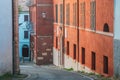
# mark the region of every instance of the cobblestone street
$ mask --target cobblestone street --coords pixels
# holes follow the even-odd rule
[[[20,66],[21,70],[21,74],[26,74],[29,76],[23,80],[92,80],[90,78],[80,75],[79,73],[67,71],[58,67],[57,67],[53,65],[46,65],[38,66],[31,64],[29,64],[25,65],[23,64]]]

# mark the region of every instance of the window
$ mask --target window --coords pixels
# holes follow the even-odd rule
[[[56,48],[58,48],[58,37],[56,37]]]
[[[80,5],[80,26],[83,28],[85,28],[85,2],[82,2]]]
[[[92,60],[90,61],[92,61],[91,65],[92,64],[91,66],[93,67],[91,67],[93,71],[94,70],[96,69],[96,53],[94,52],[92,52]]]
[[[95,30],[96,29],[95,25],[96,27],[96,2],[95,1],[91,1],[90,4],[90,26],[92,30]]]
[[[56,11],[56,23],[58,23],[58,5],[55,5]]]
[[[105,56],[103,58],[104,63],[103,61],[103,72],[107,74],[108,74],[108,58],[109,57]]]
[[[69,55],[69,42],[67,40],[67,55]]]
[[[73,6],[73,26],[77,26],[77,3],[74,3]]]
[[[60,23],[63,23],[63,4],[60,4]]]
[[[82,60],[82,64],[85,64],[85,48],[82,47],[82,59],[81,57]]]
[[[109,32],[109,27],[107,23],[105,23],[104,26],[103,31],[105,32]]]
[[[66,24],[69,25],[70,25],[70,4],[67,4],[66,7]]]
[[[28,15],[24,15],[24,21],[28,21]]]
[[[24,31],[24,39],[28,39],[28,31]]]
[[[73,55],[74,59],[76,59],[76,44],[74,44],[73,46],[74,50],[73,48],[74,57]]]

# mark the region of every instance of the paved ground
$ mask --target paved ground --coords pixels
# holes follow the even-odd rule
[[[79,74],[79,73],[72,72],[64,70],[52,65],[47,65],[37,66],[33,64],[34,65],[28,65],[30,64],[26,65],[22,64],[20,67],[21,69],[21,73],[24,74],[28,74],[28,77],[25,79],[23,80],[92,80],[88,78]]]

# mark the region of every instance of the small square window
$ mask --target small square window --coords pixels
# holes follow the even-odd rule
[[[28,21],[28,15],[24,15],[24,21]]]
[[[28,31],[24,31],[24,39],[28,39]]]

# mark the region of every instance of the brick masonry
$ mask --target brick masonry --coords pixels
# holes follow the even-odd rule
[[[53,57],[51,53],[52,53],[53,41],[53,4],[52,0],[33,0],[33,5],[31,6],[30,7],[31,22],[33,23],[33,27],[35,34],[33,37],[31,34],[32,39],[31,37],[31,42],[35,43],[34,44],[34,46],[32,50],[32,51],[34,55],[34,57],[33,57],[36,64],[40,65],[45,64],[49,64],[53,63],[52,57],[53,59]],[[45,18],[44,16],[45,13]]]
[[[92,72],[90,71],[97,73],[107,76],[112,76],[113,74],[113,25],[114,7],[114,2],[113,0],[109,1],[109,0],[65,0],[65,5],[69,3],[70,5],[70,25],[67,25],[65,24],[65,28],[67,32],[66,31],[67,36],[65,38],[65,52],[66,51],[67,44],[66,44],[68,40],[70,44],[68,45],[70,46],[69,49],[70,50],[69,53],[68,57],[64,57],[65,59],[65,64],[62,66],[65,66],[66,65],[66,61],[68,61],[69,57],[72,58],[73,60],[73,65],[76,61],[77,62],[83,66],[88,68],[85,69],[89,69],[89,72]],[[57,17],[55,16],[56,12],[55,5],[58,4],[58,23],[54,22],[54,51],[58,53],[56,53],[58,55],[61,47],[60,46],[60,34],[62,33],[58,32],[58,28],[59,29],[61,24],[60,23],[60,4],[62,4],[62,0],[54,0],[54,19]],[[75,26],[71,23],[73,23],[73,3],[78,3],[78,1],[79,1],[79,4],[83,2],[85,2],[85,27],[84,29],[81,25],[80,27],[80,14],[79,16],[78,13],[80,13],[80,10],[77,8],[77,20],[79,20],[77,23],[78,26]],[[96,29],[95,31],[91,30],[90,25],[90,3],[91,1],[95,1],[96,3]],[[108,74],[105,74],[103,71],[103,56],[107,56],[108,58]],[[91,53],[92,51],[96,53],[96,70],[92,70],[91,67],[91,60],[92,62]],[[82,65],[82,52],[81,48],[84,47],[85,49],[85,63],[86,64]],[[103,27],[106,22],[109,26],[109,32],[103,32]],[[75,43],[77,47],[76,58],[75,60],[74,57],[73,51],[74,53],[73,46]],[[73,66],[72,64],[70,65],[68,65],[65,67],[69,67]],[[66,17],[64,15],[64,21],[66,20]],[[56,37],[58,38],[58,42],[56,42]],[[66,9],[64,6],[65,13],[66,13]],[[58,44],[58,47],[56,47],[56,44]],[[78,41],[78,37],[79,39],[79,44]],[[57,60],[58,62],[59,64],[59,60]],[[56,62],[55,62],[56,64],[58,63]],[[78,27],[79,25],[79,29]],[[79,54],[78,52],[79,50]],[[53,54],[55,55],[55,53]]]

